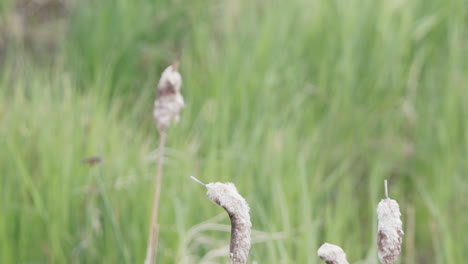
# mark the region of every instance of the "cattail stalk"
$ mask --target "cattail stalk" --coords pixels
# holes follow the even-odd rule
[[[162,167],[164,156],[164,150],[167,134],[167,129],[171,123],[179,121],[179,112],[184,106],[184,101],[180,91],[182,83],[181,75],[177,71],[178,65],[178,61],[165,69],[158,84],[157,95],[153,114],[160,134],[157,158],[158,162],[156,174],[155,189],[152,207],[152,211],[149,236],[148,243],[147,252],[144,264],[153,264],[155,260],[157,244],[158,242],[158,226],[157,222],[162,179]]]
[[[327,264],[349,264],[346,258],[346,255],[342,248],[338,246],[332,244],[326,243],[325,243],[318,249],[317,253],[320,258]]]
[[[402,238],[404,233],[402,227],[401,215],[398,203],[388,197],[388,193],[387,180],[384,181],[385,189],[385,194],[386,198],[379,203],[377,208],[378,222],[378,232],[377,236],[378,256],[381,264],[392,264],[395,262],[401,251]]]
[[[150,225],[150,231],[147,251],[147,255],[145,260],[145,264],[152,264],[154,263],[157,245],[158,239],[158,227],[157,223],[159,203],[160,193],[161,189],[162,175],[162,166],[164,154],[164,148],[166,136],[166,132],[160,134],[160,139],[158,152],[157,156],[158,158],[158,162],[156,175],[155,190],[153,200],[152,209],[152,213]]]
[[[210,200],[216,204],[224,208],[230,217],[231,223],[230,260],[230,264],[246,264],[251,244],[251,224],[249,212],[250,208],[245,200],[238,192],[234,184],[232,183],[218,183],[220,182],[205,184],[191,176],[192,179],[203,185],[207,188],[207,195]]]

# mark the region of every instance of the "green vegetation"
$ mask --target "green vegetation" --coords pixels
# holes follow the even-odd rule
[[[250,260],[260,263],[320,263],[316,251],[323,241],[341,245],[352,263],[376,263],[376,206],[383,196],[383,179],[389,179],[390,194],[401,206],[405,232],[401,263],[464,263],[468,257],[468,201],[468,8],[465,0],[327,1],[180,1],[160,0],[75,1],[48,21],[31,18],[22,37],[15,33],[11,16],[20,9],[10,0],[0,5],[0,263],[142,263],[145,255],[155,172],[154,152],[157,147],[158,135],[152,116],[155,87],[163,68],[180,56],[186,106],[181,115],[181,123],[170,129],[159,216],[161,228],[157,263],[198,263],[204,255],[229,242],[229,233],[217,231],[219,226],[207,224],[208,231],[195,233],[194,226],[224,212],[205,198],[203,189],[188,178],[191,174],[206,182],[233,181],[250,205],[254,230],[282,235],[252,245]],[[100,155],[105,162],[93,168],[81,162],[82,158]],[[38,33],[41,26],[52,30],[45,40]],[[214,262],[227,263],[227,255]],[[226,216],[219,222],[229,224]]]

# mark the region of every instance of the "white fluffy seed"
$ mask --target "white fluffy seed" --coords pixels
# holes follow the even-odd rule
[[[156,123],[160,132],[164,132],[169,126],[172,122],[177,123],[179,120],[179,114],[180,110],[184,107],[184,100],[180,92],[182,83],[182,79],[180,74],[177,70],[177,63],[174,64],[166,68],[163,72],[161,76],[160,80],[158,84],[156,100],[155,100],[153,116],[154,116]]]
[[[221,183],[217,182],[215,183],[210,183],[205,185],[208,189],[207,194],[208,198],[216,204],[224,208],[227,212],[231,220],[231,231],[230,256],[230,264],[242,264],[246,263],[251,244],[251,224],[248,205],[244,198],[239,194],[234,184],[232,183]]]
[[[377,238],[378,254],[380,263],[385,264],[390,264],[394,263],[399,255],[401,250],[402,238],[404,233],[402,227],[402,222],[400,218],[401,215],[398,203],[394,200],[387,198],[381,201],[378,205],[377,209],[378,221],[378,231]]]
[[[328,264],[349,264],[346,258],[346,255],[342,248],[338,246],[332,244],[326,243],[325,243],[318,249],[317,253],[320,258]]]

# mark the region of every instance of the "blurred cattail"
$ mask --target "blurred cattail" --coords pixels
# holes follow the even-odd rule
[[[157,96],[154,105],[154,110],[153,115],[159,130],[162,133],[164,133],[172,122],[177,123],[179,120],[179,114],[180,110],[184,107],[184,100],[180,92],[182,83],[182,79],[180,74],[178,71],[178,62],[174,62],[171,66],[167,67],[163,72],[158,85],[157,90]]]
[[[162,166],[164,155],[164,149],[167,129],[172,122],[179,122],[179,112],[184,106],[184,101],[182,96],[180,93],[182,82],[181,74],[178,71],[178,62],[174,62],[171,66],[167,67],[163,72],[158,84],[157,93],[153,114],[160,134],[160,139],[157,159],[158,157],[158,162],[152,211],[148,244],[145,264],[153,264],[155,259],[158,233],[157,223],[160,191],[162,179]]]
[[[234,184],[232,183],[218,183],[220,182],[206,184],[202,183],[197,178],[191,177],[194,180],[203,185],[207,188],[207,195],[210,200],[216,204],[224,208],[230,217],[231,223],[230,259],[230,264],[243,264],[247,262],[247,259],[251,245],[251,224],[248,205],[244,198],[239,194]]]
[[[399,255],[401,250],[402,238],[404,233],[402,227],[402,222],[400,218],[401,215],[398,203],[395,200],[389,199],[388,194],[387,182],[385,179],[385,194],[386,198],[379,203],[377,208],[378,222],[378,228],[377,241],[379,261],[383,264],[390,264],[394,263]]]
[[[346,255],[342,248],[338,246],[332,244],[326,243],[325,243],[318,249],[317,253],[320,258],[328,264],[349,264],[346,258]]]

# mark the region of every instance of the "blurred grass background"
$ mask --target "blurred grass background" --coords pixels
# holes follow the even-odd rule
[[[142,263],[146,249],[155,167],[154,153],[159,138],[151,116],[156,87],[162,69],[180,56],[186,106],[181,116],[182,122],[170,130],[160,209],[160,237],[157,263],[227,263],[227,251],[215,252],[229,242],[228,217],[199,224],[224,212],[205,198],[203,189],[187,177],[192,174],[206,182],[232,180],[250,204],[254,230],[260,231],[251,250],[250,263],[320,263],[315,251],[325,241],[343,246],[351,263],[377,263],[375,240],[377,204],[383,196],[383,179],[389,179],[391,197],[398,200],[403,214],[405,234],[400,263],[464,263],[468,257],[468,202],[468,8],[465,0],[232,1],[128,0],[101,1],[31,0],[2,0],[0,8],[0,263]],[[95,155],[101,156],[105,162],[93,168],[81,163],[82,158]]]

